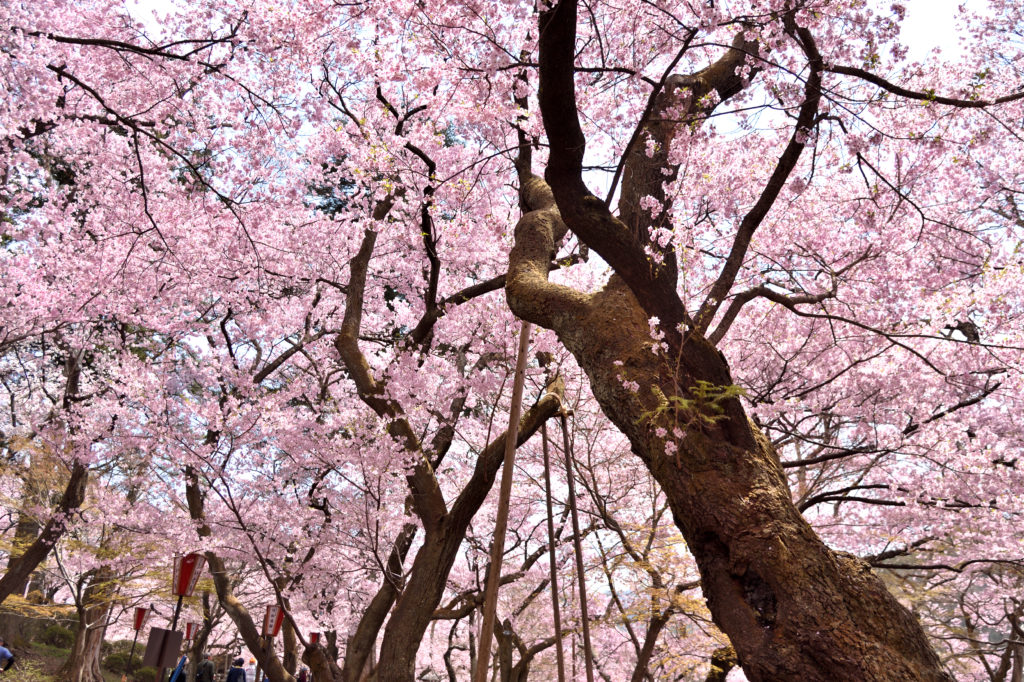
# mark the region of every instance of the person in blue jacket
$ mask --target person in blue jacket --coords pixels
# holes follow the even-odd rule
[[[231,667],[228,672],[225,682],[247,682],[245,670],[243,669],[244,659],[240,657],[234,660]]]
[[[14,655],[10,650],[6,648],[6,641],[0,638],[0,671],[6,671],[14,664]]]

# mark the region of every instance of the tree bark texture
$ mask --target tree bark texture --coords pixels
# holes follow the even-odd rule
[[[309,667],[313,680],[320,682],[333,682],[344,679],[342,670],[337,664],[335,658],[327,648],[318,644],[305,647],[301,660]]]
[[[106,618],[106,610],[99,614],[100,608],[88,609],[94,613],[89,615],[100,618],[100,623],[94,623],[89,627],[81,627],[77,633],[72,648],[71,653],[63,669],[62,679],[78,682],[105,682],[100,667],[100,658],[106,627],[101,621]]]
[[[604,413],[629,437],[632,448],[665,491],[675,519],[699,565],[704,592],[715,621],[731,639],[750,680],[947,680],[918,623],[888,592],[862,561],[827,549],[791,503],[790,493],[772,446],[747,419],[737,399],[728,400],[721,420],[705,424],[701,414],[678,414],[665,408],[664,396],[692,397],[699,380],[720,388],[733,385],[725,360],[701,335],[691,335],[682,346],[679,358],[654,356],[647,315],[621,277],[614,275],[605,288],[589,296],[547,282],[547,262],[554,250],[554,232],[564,232],[556,207],[551,202],[524,217],[517,227],[508,280],[508,300],[517,315],[554,330],[585,370]],[[658,428],[684,430],[676,454],[669,454],[668,438],[658,436]],[[551,196],[541,180],[534,178],[526,189],[533,195]],[[633,380],[642,387],[635,394],[622,385]]]

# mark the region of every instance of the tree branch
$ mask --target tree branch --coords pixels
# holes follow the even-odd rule
[[[967,100],[937,95],[932,91],[921,92],[905,88],[895,84],[877,75],[860,68],[837,65],[824,68],[828,72],[856,77],[878,86],[887,91],[908,99],[931,102],[962,108],[985,108],[1018,100],[1024,98],[1024,89],[1017,92],[990,100],[977,99],[973,100]]]
[[[387,420],[387,432],[409,452],[418,454],[417,463],[406,477],[412,493],[414,509],[426,528],[435,528],[447,511],[443,497],[431,466],[400,404],[386,396],[385,386],[376,380],[358,344],[368,267],[376,240],[376,232],[366,230],[359,250],[350,262],[350,280],[341,330],[335,338],[335,346],[356,387],[360,399],[380,417]]]
[[[742,265],[754,233],[769,212],[795,166],[812,132],[822,94],[821,85],[821,76],[824,64],[813,38],[807,29],[796,25],[791,13],[785,20],[787,30],[801,46],[807,56],[810,72],[805,83],[804,100],[800,108],[791,138],[757,201],[741,222],[728,257],[724,266],[695,318],[695,328],[700,334],[705,332],[729,292]]]

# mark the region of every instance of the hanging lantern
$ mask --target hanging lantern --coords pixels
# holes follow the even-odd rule
[[[318,645],[320,638],[320,632],[310,632],[310,645]]]
[[[284,619],[284,612],[278,604],[267,605],[264,621],[262,633],[264,637],[277,637]]]
[[[192,640],[199,630],[200,624],[195,622],[186,622],[185,639],[188,640]]]
[[[133,629],[137,632],[141,630],[150,613],[150,608],[146,607],[136,607],[134,611],[133,625]]]
[[[186,555],[174,555],[174,569],[172,591],[175,596],[184,597],[191,597],[194,591],[197,582],[205,563],[205,559],[202,554],[193,552]]]

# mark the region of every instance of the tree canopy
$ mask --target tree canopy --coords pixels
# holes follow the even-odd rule
[[[582,635],[573,539],[582,547],[594,667],[603,680],[720,679],[737,664],[751,680],[1007,679],[1024,665],[1020,399],[1024,398],[1024,8],[1013,2],[966,3],[959,14],[961,51],[910,60],[900,34],[905,7],[866,0],[620,1],[199,0],[177,3],[36,1],[0,6],[0,403],[0,482],[7,561],[0,597],[23,592],[34,570],[58,559],[88,622],[119,627],[160,580],[138,562],[169,562],[173,552],[204,551],[210,570],[203,639],[244,642],[274,682],[292,680],[299,656],[327,680],[469,679],[474,661],[511,393],[521,319],[533,323],[514,484],[493,645],[498,680],[555,679],[556,648]],[[287,609],[283,652],[263,647],[258,632],[265,603]],[[572,531],[567,494],[571,476],[579,494],[580,533]],[[555,575],[563,619],[556,633],[549,590]],[[588,652],[566,645],[566,654],[581,674]],[[545,507],[545,468],[552,479],[553,507]]]

